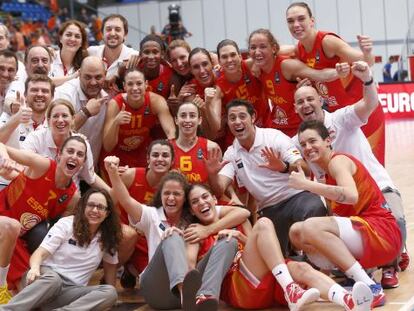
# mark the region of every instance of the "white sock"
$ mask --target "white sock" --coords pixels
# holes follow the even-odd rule
[[[344,296],[349,293],[343,288],[343,287],[338,284],[335,284],[331,286],[328,292],[328,299],[332,302],[337,304],[343,306],[345,305],[344,300]]]
[[[346,272],[345,270],[345,275],[349,278],[353,279],[355,282],[360,281],[368,285],[376,284],[375,283],[368,275],[359,263],[359,262],[356,261]]]
[[[275,277],[278,282],[281,286],[284,291],[288,285],[293,282],[293,280],[288,270],[288,268],[286,264],[278,264],[280,265],[276,265],[272,270],[272,273]]]
[[[0,265],[0,286],[2,286],[6,285],[7,274],[8,274],[9,269],[10,265],[9,265],[5,267],[1,267]]]

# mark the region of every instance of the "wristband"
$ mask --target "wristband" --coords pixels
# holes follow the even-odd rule
[[[364,86],[368,86],[372,84],[374,81],[373,77],[372,76],[371,79],[369,81],[365,82],[363,82]]]
[[[85,106],[81,108],[81,110],[86,117],[89,118],[92,116],[92,115],[89,110],[88,110],[86,106]]]
[[[290,164],[289,162],[285,161],[282,162],[285,164],[286,168],[282,171],[279,172],[281,173],[287,173],[289,172]]]

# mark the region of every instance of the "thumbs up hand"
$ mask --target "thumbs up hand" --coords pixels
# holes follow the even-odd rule
[[[126,112],[126,108],[125,103],[123,103],[121,109],[115,119],[115,121],[118,125],[129,124],[131,121],[131,113],[127,111]]]

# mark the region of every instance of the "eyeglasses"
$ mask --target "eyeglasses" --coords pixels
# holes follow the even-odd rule
[[[102,212],[107,211],[108,207],[101,204],[97,204],[92,202],[88,202],[87,204],[86,202],[86,207],[92,210],[95,208],[100,212]]]

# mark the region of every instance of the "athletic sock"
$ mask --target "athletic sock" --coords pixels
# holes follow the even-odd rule
[[[359,263],[359,262],[356,261],[346,272],[345,270],[345,275],[349,278],[353,279],[355,282],[360,281],[368,285],[376,284],[375,283],[368,275]]]
[[[275,277],[278,282],[281,286],[284,291],[288,285],[293,282],[293,280],[288,270],[288,268],[286,264],[278,264],[280,265],[277,265],[272,269],[272,273]]]
[[[9,269],[10,265],[9,265],[5,267],[1,267],[0,265],[0,286],[2,286],[6,285],[7,276]]]
[[[335,284],[331,286],[328,292],[328,300],[332,302],[342,306],[345,306],[344,296],[349,293],[343,288],[343,287],[338,284]]]

